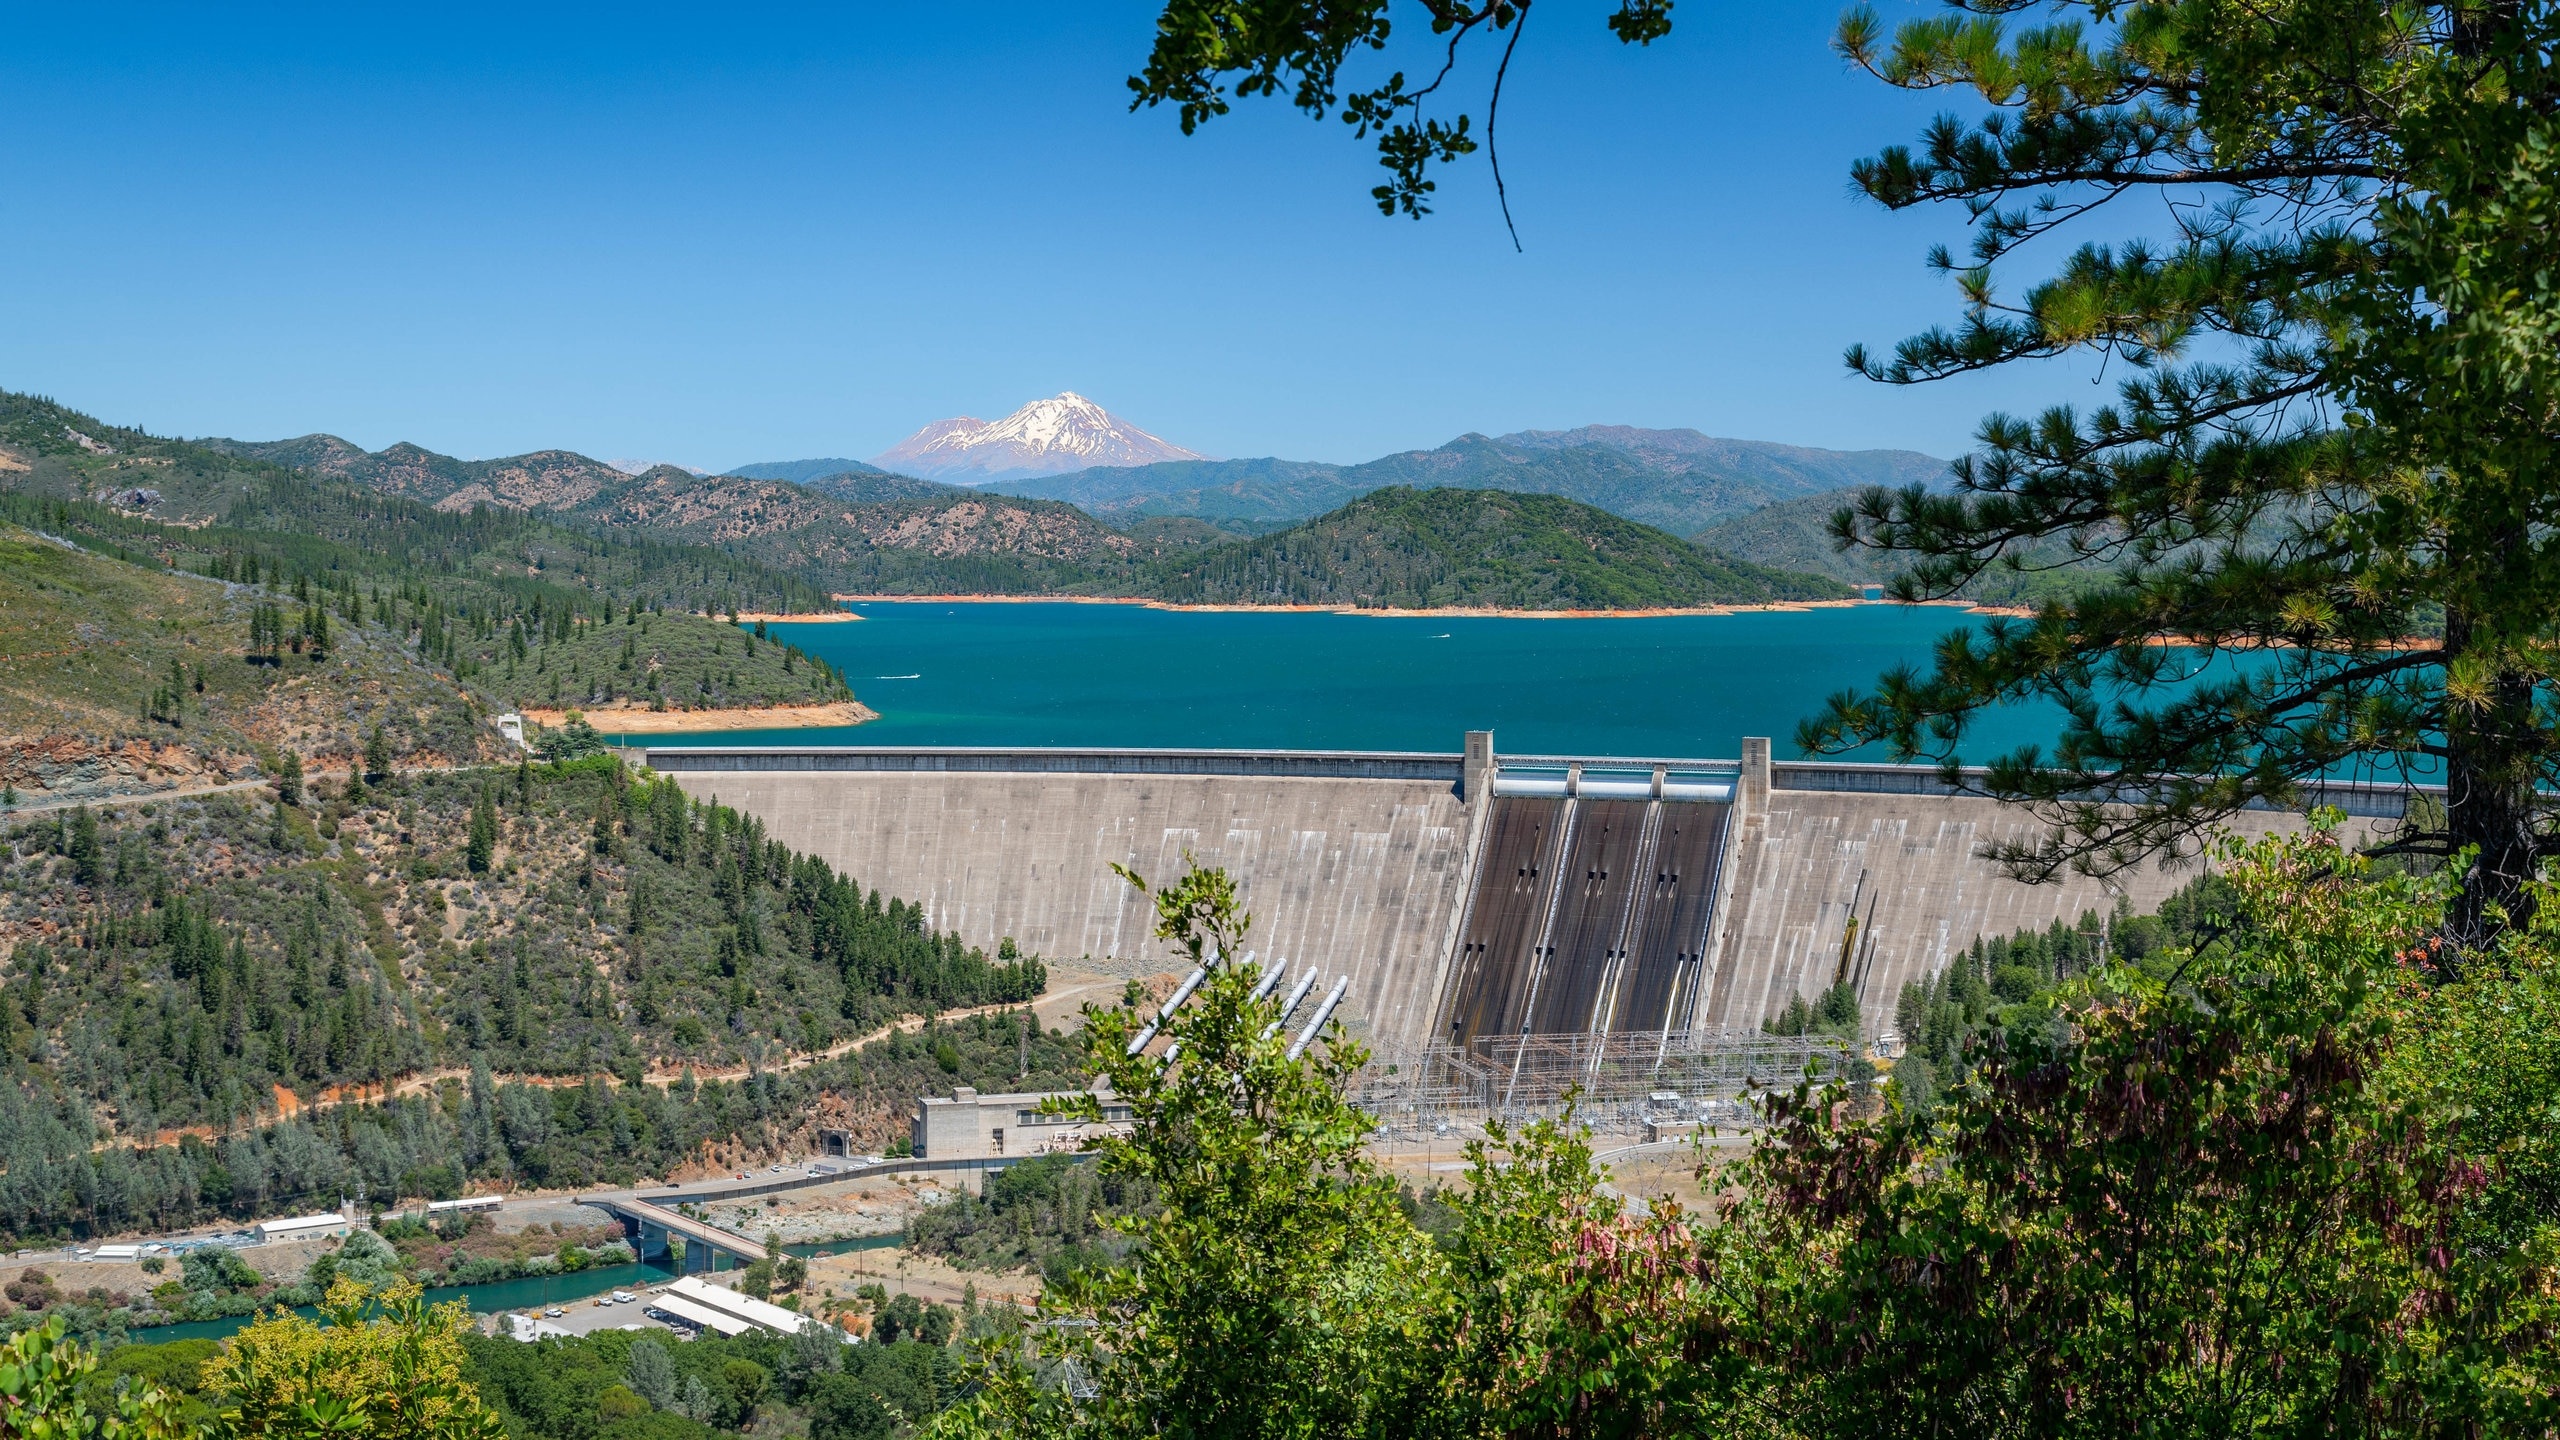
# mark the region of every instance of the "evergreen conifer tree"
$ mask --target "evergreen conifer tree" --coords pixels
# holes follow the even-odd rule
[[[466,850],[466,864],[472,873],[486,873],[492,866],[499,832],[497,815],[488,790],[484,786],[476,794],[471,818]]]
[[[2431,857],[2470,852],[2446,937],[2467,952],[2532,916],[2536,867],[2559,849],[2560,643],[2560,64],[2560,3],[2396,4],[2378,0],[2057,0],[2032,25],[2012,22],[2018,0],[1953,0],[1954,13],[1886,25],[1864,5],[1842,19],[1839,53],[1895,88],[1969,91],[1989,113],[1932,120],[1917,145],[1889,147],[1851,169],[1857,187],[1888,209],[1961,205],[1973,231],[1968,255],[1931,252],[1964,300],[1960,322],[1904,341],[1889,358],[1850,349],[1855,372],[1901,386],[2066,355],[2097,356],[2118,379],[2113,403],[1986,419],[1951,492],[1871,490],[1833,519],[1839,542],[1886,551],[1897,599],[1955,596],[1987,574],[2067,564],[2076,572],[2032,615],[1950,635],[1927,670],[1900,669],[1803,725],[1798,742],[1816,752],[1879,745],[1901,760],[1936,760],[1952,783],[2033,808],[2046,832],[1998,853],[2028,879],[2135,865],[2254,805],[2297,805],[2327,777],[2378,773],[2446,783],[2447,803],[2404,826],[2391,848]],[[1344,65],[1389,38],[1389,0],[1309,7],[1286,0],[1168,0],[1135,101],[1176,106],[1186,133],[1245,95],[1276,95],[1374,134],[1392,181],[1374,193],[1388,213],[1427,211],[1428,168],[1478,148],[1468,125],[1423,114],[1450,74],[1345,91]],[[2066,718],[2057,744],[2017,748],[1970,775],[1956,763],[1975,720],[1995,706],[2037,699]],[[2115,201],[2153,202],[2164,237],[2084,242],[2023,289],[2009,282],[2025,246],[2066,242]],[[1497,97],[1529,5],[1426,5],[1453,65],[1470,35],[1495,39]],[[1624,0],[1606,22],[1622,41],[1646,43],[1670,30],[1669,4]]]

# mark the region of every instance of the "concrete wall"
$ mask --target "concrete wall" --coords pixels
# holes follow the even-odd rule
[[[1031,952],[1051,957],[1110,956],[1175,964],[1168,947],[1152,938],[1152,905],[1109,870],[1112,862],[1130,865],[1155,884],[1176,878],[1186,852],[1235,874],[1255,922],[1247,942],[1262,955],[1354,977],[1343,1009],[1381,1050],[1408,1050],[1431,1023],[1437,975],[1458,906],[1470,818],[1457,793],[1457,758],[1440,757],[1446,780],[1217,773],[1226,763],[1204,758],[1184,773],[967,768],[671,770],[689,793],[759,815],[775,838],[824,859],[865,886],[924,905],[931,922],[990,950],[1007,935]],[[671,766],[701,762],[659,751]]]
[[[1869,1036],[1891,1030],[1902,985],[1935,974],[1978,937],[2077,921],[2087,911],[2108,914],[2122,894],[2136,913],[2149,912],[2201,872],[2195,861],[2165,869],[2149,863],[2102,880],[2070,873],[2034,886],[2010,878],[1978,853],[1988,844],[2036,840],[2045,830],[2029,813],[1990,800],[1950,793],[1927,767],[1769,762],[1764,742],[1748,742],[1740,790],[1745,818],[1736,845],[1708,1002],[1697,1021],[1703,1027],[1753,1028],[1800,995],[1811,1001],[1835,982],[1853,896],[1862,927],[1857,949],[1864,958],[1863,1009]],[[2339,786],[2316,798],[2350,811],[2349,831],[2390,823],[2400,812],[2402,793],[2386,787]],[[2245,836],[2301,828],[2302,814],[2248,810],[2226,827]]]
[[[1152,906],[1108,869],[1118,861],[1161,883],[1179,874],[1185,852],[1235,873],[1255,922],[1247,943],[1263,956],[1353,977],[1342,1015],[1385,1058],[1413,1055],[1440,1030],[1473,854],[1484,846],[1490,737],[1470,736],[1467,756],[1111,751],[654,751],[651,758],[693,793],[760,816],[774,836],[885,893],[923,904],[931,921],[991,950],[1007,935],[1035,954],[1175,962],[1151,936]],[[2112,910],[2118,893],[2148,911],[2196,873],[2144,867],[2102,882],[2075,875],[2038,887],[2011,880],[1977,854],[1985,844],[2037,835],[2033,818],[1988,800],[1947,793],[1930,772],[1904,767],[1770,763],[1766,740],[1748,740],[1739,776],[1709,983],[1695,1025],[1752,1029],[1799,994],[1811,999],[1832,983],[1853,895],[1862,921],[1875,902],[1863,1000],[1870,1034],[1889,1029],[1902,984],[1934,972],[1976,938]],[[2378,822],[2398,812],[2399,794],[2348,789],[2322,797]],[[2296,814],[2249,812],[2233,828],[2254,834],[2302,823]]]
[[[1772,789],[1763,812],[1746,820],[1737,846],[1715,974],[1701,1026],[1747,1029],[1774,1015],[1798,994],[1811,999],[1833,984],[1853,894],[1863,928],[1873,901],[1873,950],[1862,995],[1870,1035],[1890,1029],[1902,984],[1933,974],[1980,935],[2001,935],[2113,910],[2119,890],[2138,912],[2151,910],[2198,873],[2193,867],[2166,873],[2150,864],[2102,882],[2074,874],[2041,886],[2011,880],[1977,854],[1986,843],[2034,839],[2043,829],[2023,813],[1982,798]],[[2243,817],[2242,829],[2259,832],[2300,818],[2262,812]]]

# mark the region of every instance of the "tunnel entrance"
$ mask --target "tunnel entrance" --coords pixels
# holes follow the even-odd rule
[[[1725,784],[1670,781],[1659,771],[1640,779],[1515,774],[1507,768],[1496,780],[1484,840],[1461,925],[1440,1039],[1465,1049],[1526,1035],[1656,1032],[1689,1027],[1702,980],[1716,888],[1731,811],[1731,788]]]

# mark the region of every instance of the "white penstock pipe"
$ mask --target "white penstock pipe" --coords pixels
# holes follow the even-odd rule
[[[1310,966],[1281,1005],[1278,1016],[1261,1031],[1262,1038],[1267,1038],[1280,1030],[1317,979],[1317,969]]]
[[[1265,973],[1248,998],[1257,1003],[1268,996],[1286,976],[1287,966],[1285,959],[1275,959],[1270,970]],[[1246,959],[1251,959],[1250,953]]]
[[[1161,1025],[1197,988],[1207,976],[1206,966],[1195,969],[1176,991],[1154,1019],[1147,1023],[1128,1045],[1126,1053],[1131,1056],[1139,1055],[1157,1034]]]
[[[1306,1028],[1288,1050],[1286,1058],[1292,1061],[1299,1059],[1316,1037],[1347,991],[1349,980],[1347,975],[1338,978]]]
[[[1259,982],[1248,999],[1257,1001],[1267,994],[1285,973],[1286,961],[1275,962],[1275,968]],[[1181,1042],[1177,1039],[1169,1044],[1161,1059],[1163,1063],[1169,1066],[1178,1054]],[[1254,953],[1249,951],[1240,963],[1252,963]]]

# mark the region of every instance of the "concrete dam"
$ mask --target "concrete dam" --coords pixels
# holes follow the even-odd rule
[[[2105,881],[2074,875],[2031,887],[1979,857],[1983,846],[2042,833],[2027,813],[1947,789],[1927,767],[1772,761],[1766,740],[1747,740],[1740,760],[1497,755],[1490,732],[1471,732],[1461,753],[805,748],[651,749],[648,762],[695,794],[758,816],[772,834],[991,950],[1007,936],[1032,953],[1172,963],[1151,935],[1152,906],[1109,868],[1122,863],[1161,884],[1190,858],[1232,872],[1254,920],[1246,943],[1262,959],[1350,982],[1338,1015],[1376,1051],[1378,1068],[1409,1068],[1428,1052],[1517,1057],[1531,1043],[1700,1045],[1705,1037],[1758,1035],[1762,1020],[1845,979],[1856,987],[1868,1036],[1887,1035],[1903,984],[1935,974],[1976,939],[2113,909],[2119,896],[2147,911],[2193,876],[2146,867]],[[2369,821],[2400,814],[2401,790],[2341,785],[2319,797]],[[2246,833],[2301,824],[2299,815],[2251,811],[2233,825]]]

